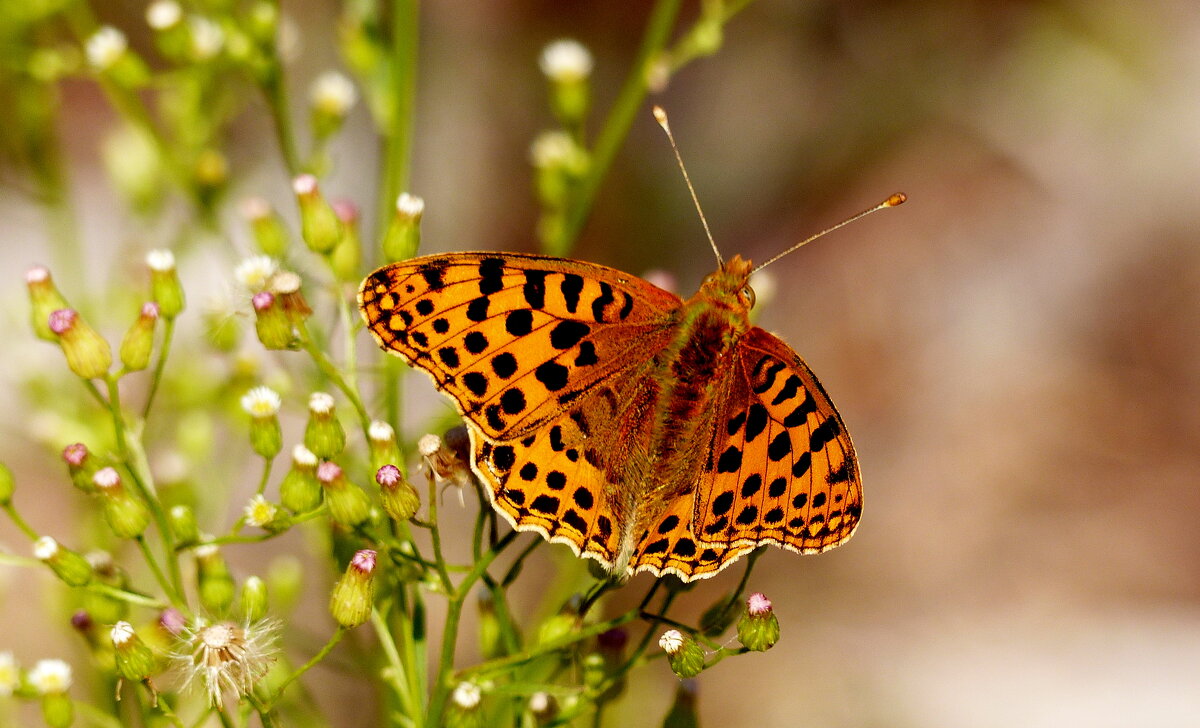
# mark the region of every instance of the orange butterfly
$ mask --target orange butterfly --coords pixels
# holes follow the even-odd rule
[[[532,530],[602,564],[620,579],[641,571],[691,580],[710,577],[758,545],[771,544],[801,553],[820,553],[848,540],[858,524],[862,506],[861,480],[854,449],[841,417],[808,366],[785,342],[749,322],[751,264],[737,255],[704,280],[698,292],[686,301],[640,278],[594,263],[528,254],[468,252],[429,256],[383,266],[365,279],[357,296],[363,318],[380,346],[430,375],[436,387],[452,398],[467,424],[472,446],[471,468],[486,486],[493,505],[517,530]],[[904,202],[900,193],[868,212]]]

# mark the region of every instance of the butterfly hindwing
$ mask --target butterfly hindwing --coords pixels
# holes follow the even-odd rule
[[[730,546],[773,543],[801,553],[819,553],[848,540],[857,525],[862,507],[861,481],[854,449],[840,415],[807,365],[782,341],[760,328],[753,328],[739,341],[738,360],[725,408],[714,428],[712,467],[702,474],[695,495],[692,528],[702,543]]]
[[[642,280],[608,267],[547,257],[516,254],[456,253],[424,257],[384,266],[367,277],[359,291],[359,303],[368,327],[381,346],[428,373],[439,388],[454,399],[461,411],[487,439],[520,437],[538,430],[569,407],[571,403],[658,347],[669,334],[666,314],[679,308],[679,298]]]

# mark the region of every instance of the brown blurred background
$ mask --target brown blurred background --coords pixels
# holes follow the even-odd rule
[[[1197,212],[1200,161],[1200,7],[1188,1],[1030,0],[1023,2],[793,2],[761,0],[729,23],[721,52],[684,69],[654,101],[665,106],[722,251],[764,260],[790,243],[902,189],[909,203],[856,224],[771,266],[777,292],[759,319],[805,357],[838,404],[860,452],[867,494],[863,524],[850,544],[818,558],[773,551],[761,561],[750,586],[774,600],[785,638],[769,653],[726,661],[698,681],[706,726],[942,727],[1200,726],[1200,253]],[[552,122],[536,60],[543,44],[558,37],[575,37],[594,51],[596,110],[605,113],[634,56],[648,4],[544,2],[428,3],[424,7],[412,189],[426,199],[425,252],[481,249],[535,250],[528,143]],[[617,159],[574,256],[636,272],[665,269],[689,292],[714,265],[671,153],[646,108]],[[154,236],[123,219],[96,161],[110,112],[94,87],[78,81],[67,87],[64,126],[80,218],[96,277],[120,267],[106,251]],[[9,360],[18,361],[27,343],[19,272],[48,256],[39,213],[27,199],[5,193],[1,206]],[[240,119],[230,156],[236,196],[258,194],[285,205],[289,191],[261,113]],[[361,107],[334,146],[329,192],[371,205],[377,152]],[[301,30],[301,50],[292,69],[298,115],[308,80],[338,61],[329,32],[337,10],[329,4],[283,3]],[[0,569],[4,642],[38,655],[39,613],[21,606],[28,572]],[[657,664],[634,683],[613,724],[640,725],[666,711],[676,679]],[[11,390],[2,455],[11,460],[32,442]],[[697,613],[737,579],[727,573],[683,599]],[[141,4],[123,3],[113,22],[140,27]],[[443,408],[423,378],[415,378],[413,398]],[[5,522],[0,531],[6,548],[25,553],[23,539]],[[335,724],[358,725],[352,712]]]

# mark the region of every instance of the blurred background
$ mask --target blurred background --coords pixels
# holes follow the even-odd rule
[[[687,65],[651,101],[665,106],[720,249],[759,260],[902,189],[910,202],[841,231],[771,266],[774,292],[758,319],[804,356],[839,406],[860,453],[867,499],[861,528],[850,544],[815,558],[772,550],[760,561],[750,585],[773,599],[785,636],[769,653],[724,662],[699,678],[698,693],[704,725],[965,728],[1012,726],[1174,727],[1200,725],[1200,261],[1196,193],[1200,180],[1200,7],[1188,1],[1034,0],[999,2],[799,2],[758,0],[729,21],[718,53]],[[592,135],[630,70],[650,4],[511,1],[488,3],[444,2],[423,4],[411,189],[426,200],[422,251],[537,250],[530,142],[553,122],[537,59],[546,42],[569,36],[594,54]],[[63,290],[101,292],[140,261],[142,251],[170,242],[171,210],[151,223],[124,210],[100,157],[115,117],[94,82],[64,81],[57,127],[70,173],[70,200],[86,259],[57,261],[44,208],[23,188],[18,168],[4,173],[0,209],[5,391],[0,456],[46,493],[25,500],[30,519],[42,525],[73,516],[84,502],[45,474],[56,455],[21,389],[30,368],[58,357],[29,336],[21,273],[33,263],[53,264]],[[715,265],[669,148],[645,106],[617,155],[573,256],[638,273],[666,270],[688,294]],[[235,202],[257,194],[288,210],[291,192],[262,108],[252,103],[232,121],[228,137],[229,203],[217,210],[232,233],[205,273],[184,278],[189,291],[221,288],[233,262],[251,248]],[[42,604],[61,588],[47,575],[5,568],[0,571],[0,646],[31,660],[74,648]],[[340,63],[332,33],[336,4],[283,2],[297,44],[288,70],[298,119],[312,78]],[[330,148],[329,195],[357,200],[373,219],[378,150],[361,104]],[[644,670],[614,714],[615,724],[638,725],[667,711],[677,680],[663,665]],[[100,18],[125,30],[134,48],[148,48],[141,2],[97,3]],[[419,376],[410,385],[413,420],[448,407]],[[702,584],[683,601],[698,612],[737,581],[733,572]],[[332,679],[332,700],[359,701],[353,682]],[[25,554],[24,538],[4,521],[0,544]],[[616,603],[639,598],[648,577],[642,577]],[[353,709],[335,724],[363,725]],[[685,2],[680,27],[700,8]],[[233,490],[253,491],[252,475]]]

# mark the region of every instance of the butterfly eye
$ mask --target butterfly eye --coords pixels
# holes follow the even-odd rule
[[[748,300],[748,309],[752,309],[756,303],[756,298],[754,290],[748,285],[742,289],[741,294]]]

